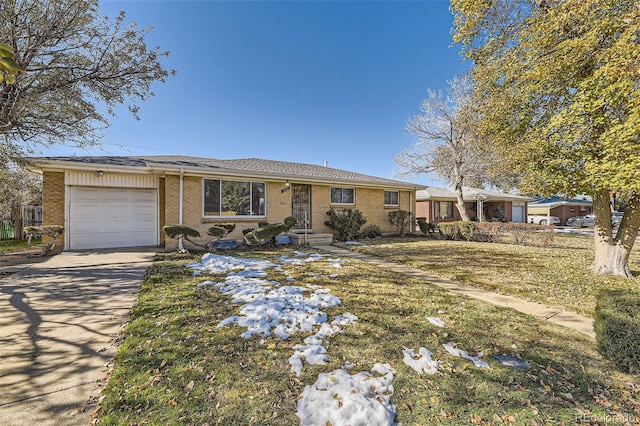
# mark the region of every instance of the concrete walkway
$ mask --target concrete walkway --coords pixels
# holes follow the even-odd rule
[[[313,247],[344,257],[355,258],[368,263],[373,264],[385,269],[392,270],[413,278],[420,279],[454,292],[498,306],[507,307],[556,324],[576,330],[594,339],[593,322],[591,318],[557,308],[547,307],[539,303],[526,301],[515,297],[501,294],[466,285],[456,281],[436,276],[420,269],[392,262],[376,257],[353,252],[349,250],[328,245],[317,245]]]
[[[116,354],[115,340],[135,301],[144,272],[151,263],[155,249],[62,253],[0,279],[0,425],[87,425],[99,393],[99,387],[106,374],[106,366]]]

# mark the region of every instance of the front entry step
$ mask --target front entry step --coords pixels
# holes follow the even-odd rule
[[[292,243],[295,245],[301,245],[305,244],[314,245],[331,244],[333,241],[333,234],[329,233],[307,233],[306,235],[303,233],[290,233],[286,234],[291,238]]]

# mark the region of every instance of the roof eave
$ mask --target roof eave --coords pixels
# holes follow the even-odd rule
[[[204,176],[226,176],[248,178],[258,178],[270,181],[287,180],[293,183],[307,183],[332,184],[391,189],[414,190],[425,189],[426,186],[400,182],[378,182],[324,178],[277,173],[257,172],[215,167],[183,167],[151,162],[145,162],[147,167],[111,165],[103,163],[88,163],[72,161],[41,159],[33,162],[35,171],[63,171],[67,170],[78,171],[102,171],[108,173],[127,173],[163,175],[182,174]]]

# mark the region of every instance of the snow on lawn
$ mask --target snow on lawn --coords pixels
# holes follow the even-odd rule
[[[474,357],[471,356],[466,352],[460,349],[456,348],[450,343],[441,345],[452,355],[462,357],[472,361],[476,367],[483,368],[491,368],[487,362],[481,360],[484,354],[480,352]]]
[[[433,353],[423,347],[419,347],[419,355],[416,356],[413,349],[403,348],[403,362],[419,374],[425,373],[431,375],[437,374],[441,362],[432,360]]]
[[[301,421],[301,425],[328,425],[375,426],[394,425],[395,407],[389,402],[394,390],[392,383],[394,378],[395,370],[388,364],[378,364],[372,368],[372,372],[380,375],[376,376],[368,372],[363,372],[353,375],[342,368],[329,373],[319,375],[317,380],[313,385],[305,387],[297,403],[297,414]]]
[[[286,339],[298,332],[316,332],[302,343],[294,346],[294,354],[289,358],[290,370],[300,377],[304,364],[325,365],[329,357],[323,345],[324,339],[343,332],[342,327],[357,322],[357,316],[347,313],[336,316],[330,324],[326,314],[322,309],[339,305],[340,299],[330,294],[328,290],[316,285],[296,286],[283,286],[280,282],[266,280],[266,269],[323,260],[336,268],[341,268],[344,260],[331,258],[327,255],[295,253],[291,256],[283,256],[278,259],[280,265],[260,259],[245,259],[209,254],[204,255],[201,262],[187,265],[197,274],[206,271],[228,274],[223,282],[208,281],[198,284],[199,287],[214,287],[231,298],[231,302],[240,304],[239,313],[220,322],[218,326],[235,324],[248,329],[241,335],[247,339],[255,335],[266,337],[273,335]],[[345,369],[339,369],[327,374],[320,374],[314,386],[306,386],[297,403],[297,413],[303,425],[393,425],[396,408],[389,402],[394,390],[392,384],[395,372],[388,364],[375,364],[371,371],[379,376],[364,371],[353,375]],[[346,362],[342,367],[349,368],[350,364]],[[287,281],[292,280],[290,275],[283,271],[288,276]]]
[[[326,349],[322,346],[323,340],[343,331],[340,326],[351,324],[357,320],[356,316],[348,313],[338,316],[329,326],[327,315],[322,309],[337,306],[341,303],[340,299],[330,294],[328,290],[316,285],[296,286],[283,286],[280,282],[264,280],[266,269],[280,266],[261,259],[244,259],[207,253],[199,263],[193,263],[187,266],[197,271],[209,271],[213,273],[229,272],[224,282],[209,281],[197,284],[201,287],[210,286],[231,297],[231,303],[240,303],[239,313],[220,322],[217,326],[224,326],[234,324],[248,329],[241,336],[248,339],[257,334],[263,338],[273,335],[285,339],[299,332],[317,332],[304,340],[304,345],[294,345],[294,354],[288,359],[293,372],[299,377],[302,373],[304,359],[308,364],[323,365],[327,360]],[[336,268],[341,268],[344,260],[331,258],[327,255],[293,252],[293,256],[282,256],[278,259],[281,265],[298,265],[323,259]]]
[[[288,256],[281,256],[275,263],[261,259],[246,259],[209,253],[204,255],[200,262],[187,265],[197,275],[203,272],[227,273],[223,282],[208,281],[198,284],[199,287],[213,287],[231,298],[231,303],[241,304],[239,314],[220,321],[219,327],[235,324],[248,329],[240,335],[247,339],[257,334],[263,338],[273,335],[285,340],[299,332],[315,333],[304,340],[304,344],[295,344],[293,354],[288,360],[292,372],[298,376],[302,375],[305,363],[315,365],[326,365],[329,356],[323,345],[324,340],[344,331],[342,327],[354,323],[358,318],[348,312],[337,316],[329,324],[327,315],[322,309],[341,305],[340,299],[321,286],[308,284],[303,286],[283,285],[279,282],[266,280],[267,269],[274,268],[285,273],[287,281],[296,281],[284,267],[302,265],[306,263],[322,260],[335,268],[341,268],[345,260],[332,258],[328,255],[295,252]],[[392,384],[396,371],[388,364],[375,364],[371,371],[352,374],[347,371],[352,365],[346,361],[341,369],[319,375],[317,381],[311,386],[306,386],[298,399],[297,413],[302,425],[393,425],[396,409],[390,402],[393,392]],[[416,356],[414,349],[403,348],[403,362],[419,374],[437,374],[440,363],[432,359],[433,353],[421,346]],[[481,361],[482,353],[474,357],[446,343],[443,347],[452,355],[467,358],[479,367],[489,367],[486,362]],[[436,317],[427,317],[430,323],[439,327],[445,327],[444,321]],[[313,274],[312,277],[334,278],[339,275],[326,276]]]

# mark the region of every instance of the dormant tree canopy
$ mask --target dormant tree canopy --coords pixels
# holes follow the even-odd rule
[[[396,156],[394,160],[401,169],[401,175],[417,175],[425,173],[434,173],[441,177],[448,184],[452,185],[457,198],[456,206],[462,219],[466,221],[470,220],[463,199],[462,186],[482,186],[486,184],[498,186],[507,182],[505,171],[498,180],[493,172],[497,169],[498,157],[479,136],[477,129],[480,117],[471,95],[471,82],[467,76],[454,77],[449,83],[447,95],[428,89],[427,97],[421,104],[421,113],[409,119],[406,126],[406,131],[416,137],[416,142]]]
[[[124,104],[137,119],[138,102],[148,100],[152,95],[151,86],[154,81],[164,82],[169,73],[160,65],[159,57],[168,54],[157,47],[148,49],[144,38],[151,28],[138,29],[134,23],[127,24],[123,13],[113,20],[98,14],[98,0],[0,0],[0,39],[11,47],[15,53],[15,62],[26,72],[17,74],[14,84],[0,83],[0,119],[1,153],[4,159],[18,161],[39,145],[67,144],[83,148],[100,144],[100,138],[108,125],[108,116],[115,116],[116,107]]]

